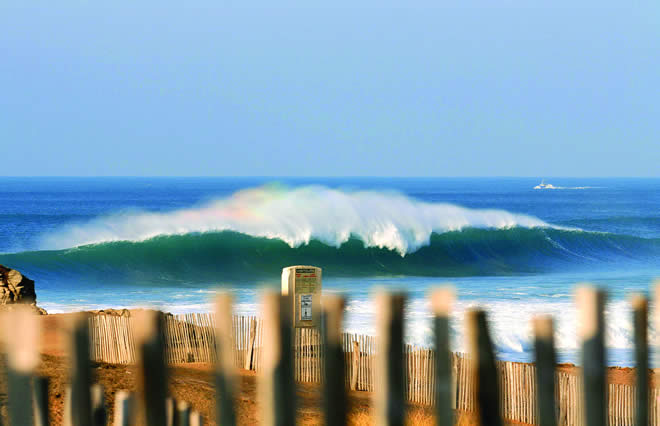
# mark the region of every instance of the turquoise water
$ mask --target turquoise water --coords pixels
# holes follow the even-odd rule
[[[536,313],[552,313],[558,318],[557,344],[563,361],[577,361],[576,322],[572,296],[575,283],[589,281],[609,289],[607,338],[611,364],[631,364],[632,328],[626,294],[635,291],[647,292],[654,278],[660,276],[660,179],[545,179],[559,189],[534,190],[540,179],[287,179],[249,178],[236,179],[148,178],[0,178],[0,263],[17,268],[36,281],[39,303],[51,312],[113,307],[157,306],[173,312],[207,311],[215,289],[228,289],[236,293],[238,313],[255,314],[259,310],[258,289],[278,286],[281,267],[293,264],[313,264],[324,268],[324,290],[348,294],[347,329],[372,335],[374,314],[370,296],[377,287],[405,290],[409,295],[407,339],[414,344],[430,344],[430,317],[426,296],[435,285],[450,282],[457,287],[458,299],[453,324],[455,349],[463,349],[462,316],[467,308],[478,305],[487,308],[501,358],[527,361],[531,350],[529,319]],[[654,329],[650,341],[658,343]]]

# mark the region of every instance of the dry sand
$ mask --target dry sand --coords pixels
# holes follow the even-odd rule
[[[50,378],[50,411],[53,424],[61,424],[64,393],[68,375],[65,352],[62,348],[59,329],[62,322],[69,315],[49,315],[43,317],[42,360],[39,373]],[[208,424],[214,424],[215,391],[213,385],[212,366],[208,364],[183,364],[173,366],[170,370],[170,393],[175,399],[188,401],[194,409],[201,412]],[[93,368],[96,380],[104,386],[106,394],[106,401],[114,401],[115,392],[124,389],[135,390],[136,370],[130,366],[96,363]],[[242,425],[256,425],[259,421],[259,413],[256,395],[257,379],[254,372],[241,371],[237,381],[240,388],[236,406],[238,423]],[[299,423],[303,425],[321,424],[319,386],[312,384],[297,384],[297,412]],[[367,392],[349,392],[349,402],[350,406],[349,421],[353,425],[373,425],[371,394]],[[408,411],[408,424],[434,424],[432,411],[426,407],[410,405]],[[610,383],[634,384],[634,368],[609,368],[609,379]],[[457,413],[458,424],[474,424],[473,416],[463,413]],[[572,365],[562,364],[559,369],[574,374],[579,374],[579,369]],[[3,392],[0,403],[6,404],[6,393]],[[112,416],[112,404],[108,404],[110,413]]]

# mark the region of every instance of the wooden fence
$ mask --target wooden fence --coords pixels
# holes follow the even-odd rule
[[[91,358],[96,361],[101,362],[125,364],[132,364],[136,362],[136,352],[130,318],[121,316],[99,315],[94,315],[89,317],[90,331],[90,348]]]
[[[381,292],[376,299],[378,338],[341,334],[344,300],[333,295],[324,300],[322,330],[306,329],[293,332],[289,301],[276,293],[265,293],[263,319],[232,317],[230,296],[219,297],[216,316],[197,314],[174,316],[143,310],[133,322],[121,317],[73,317],[68,326],[70,383],[65,396],[64,426],[98,426],[106,424],[104,393],[100,385],[92,384],[91,360],[136,361],[138,393],[117,392],[114,425],[202,425],[202,418],[186,403],[177,404],[167,394],[167,362],[211,362],[215,363],[217,424],[235,426],[235,367],[260,370],[261,423],[267,426],[295,424],[294,380],[320,383],[324,397],[322,410],[326,426],[344,426],[347,419],[346,387],[374,391],[374,416],[376,425],[404,425],[406,401],[434,406],[437,425],[453,425],[453,409],[475,412],[479,424],[501,426],[502,418],[544,426],[583,424],[590,426],[621,425],[660,425],[659,389],[648,387],[647,299],[639,297],[633,305],[635,331],[636,387],[607,383],[604,341],[604,293],[588,287],[578,290],[583,367],[580,376],[556,371],[552,322],[544,317],[534,322],[536,365],[496,361],[484,310],[469,310],[466,317],[469,356],[449,353],[448,324],[450,301],[448,291],[437,291],[433,297],[435,351],[403,345],[404,295]],[[29,308],[17,307],[3,315],[8,404],[7,415],[10,424],[48,426],[48,380],[35,374],[39,363],[39,320]]]
[[[165,353],[168,363],[205,362],[210,363],[216,358],[214,329],[215,325],[214,314],[166,315]],[[500,411],[503,418],[530,424],[538,424],[538,412],[536,400],[536,367],[532,364],[498,361],[497,365],[500,387]],[[129,317],[96,315],[90,318],[92,360],[113,363],[134,363],[136,358]],[[371,336],[343,333],[342,342],[345,364],[345,386],[350,389],[375,392],[376,339]],[[436,399],[435,365],[436,351],[406,344],[404,351],[406,370],[406,397],[409,402],[432,406]],[[263,342],[263,323],[258,317],[232,316],[233,354],[234,365],[239,368],[260,371]],[[299,382],[322,383],[323,353],[321,335],[317,329],[296,329],[294,335],[294,379]],[[560,425],[578,425],[583,415],[580,399],[582,390],[580,376],[564,372],[556,372],[557,417]],[[473,413],[476,407],[471,361],[462,354],[454,353],[452,357],[452,408]],[[635,387],[621,384],[609,384],[609,417],[611,425],[633,425],[635,409]],[[658,388],[653,389],[651,409],[658,410],[660,393]],[[650,424],[660,426],[655,417]]]

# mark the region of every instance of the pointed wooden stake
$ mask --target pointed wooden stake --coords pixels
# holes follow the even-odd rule
[[[466,318],[470,352],[472,363],[476,395],[477,410],[481,424],[486,425],[498,426],[502,425],[499,406],[499,387],[494,350],[487,326],[486,313],[478,308],[467,312]]]
[[[533,327],[535,338],[534,344],[535,348],[536,375],[537,389],[536,396],[537,396],[538,418],[540,426],[556,426],[555,378],[556,362],[556,356],[554,342],[554,332],[553,321],[550,316],[540,316],[533,319]]]
[[[376,303],[377,341],[378,349],[375,374],[377,381],[375,396],[375,421],[377,426],[403,426],[405,417],[405,399],[406,379],[403,342],[404,322],[403,318],[405,297],[402,293],[394,293],[381,292],[376,295]]]
[[[136,346],[139,357],[139,379],[140,393],[142,400],[142,411],[145,416],[146,425],[154,426],[165,426],[167,421],[165,401],[168,388],[168,382],[164,351],[164,326],[165,322],[164,315],[160,312],[146,310],[139,311],[133,316]]]
[[[73,316],[68,323],[70,356],[70,391],[69,395],[70,407],[70,416],[71,426],[88,426],[92,424],[90,387],[93,380],[90,362],[89,315],[84,313],[73,314]]]
[[[33,407],[31,383],[33,379],[34,371],[39,364],[40,358],[38,347],[40,336],[40,325],[39,318],[29,306],[17,305],[10,311],[3,313],[2,322],[6,335],[4,336],[8,355],[7,379],[9,410],[9,416],[11,424],[22,425],[28,425],[33,424]]]
[[[33,398],[34,426],[48,426],[50,422],[48,405],[49,403],[48,395],[49,379],[46,377],[42,377],[38,376],[33,378]]]
[[[631,302],[633,310],[633,317],[635,342],[636,378],[636,392],[635,396],[636,400],[636,411],[635,424],[639,426],[649,424],[649,383],[648,376],[649,372],[648,351],[648,300],[644,295],[636,294],[631,297]]]
[[[190,419],[191,409],[188,403],[184,401],[179,401],[177,408],[177,417],[178,419],[177,426],[190,426]]]
[[[251,318],[250,323],[250,332],[249,339],[245,361],[244,370],[252,370],[254,363],[254,347],[256,336],[257,326],[257,322],[256,318]]]
[[[435,398],[436,424],[439,426],[453,426],[454,420],[452,405],[452,395],[453,385],[450,344],[450,327],[449,323],[451,310],[455,299],[455,292],[452,286],[434,290],[431,296],[432,309],[434,316],[435,346],[436,350],[435,367],[436,376],[435,381],[436,387]]]
[[[171,397],[167,397],[165,400],[166,420],[166,426],[178,426],[178,419],[176,409],[177,411],[177,403],[175,399]]]
[[[215,376],[216,388],[216,415],[218,420],[218,424],[229,426],[234,426],[236,423],[234,407],[235,395],[235,368],[233,354],[234,343],[232,321],[232,297],[228,294],[220,294],[216,300],[216,351],[217,355]]]
[[[105,405],[104,387],[100,384],[97,383],[92,385],[90,390],[91,394],[92,416],[92,422],[94,426],[107,426],[107,413]]]
[[[262,408],[262,421],[264,426],[289,426],[295,423],[295,402],[296,396],[293,378],[293,350],[291,306],[287,297],[275,292],[266,292],[263,297],[263,341],[264,345],[262,363],[263,367],[259,383],[259,392]]]
[[[346,424],[346,400],[344,355],[342,345],[342,327],[345,301],[343,297],[331,295],[327,295],[322,297],[322,333],[325,351],[323,371],[324,375],[323,388],[323,407],[326,426],[342,426]]]
[[[114,426],[134,426],[136,418],[135,411],[135,399],[132,393],[124,390],[117,392],[115,399]]]
[[[202,415],[198,412],[194,410],[191,414],[190,419],[190,426],[203,426],[203,419]]]
[[[585,411],[585,426],[599,426],[608,424],[607,420],[608,408],[608,390],[606,380],[606,359],[604,343],[604,315],[605,293],[591,286],[580,286],[576,292],[576,300],[580,316],[580,329],[579,334],[582,340],[583,395]]]
[[[351,358],[352,365],[352,369],[350,385],[350,390],[358,390],[357,384],[358,380],[359,368],[359,364],[361,356],[361,351],[360,346],[358,341],[352,341],[352,360]]]

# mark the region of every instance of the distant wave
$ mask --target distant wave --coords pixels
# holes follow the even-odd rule
[[[631,215],[629,216],[615,216],[582,218],[562,221],[561,225],[569,227],[581,228],[596,231],[624,234],[647,238],[656,238],[660,237],[660,217],[656,216]]]
[[[252,236],[282,240],[292,247],[298,247],[315,240],[329,246],[338,247],[356,237],[367,247],[385,248],[396,251],[402,256],[430,244],[431,235],[470,228],[505,229],[516,227],[532,228],[552,226],[535,217],[498,210],[476,210],[445,203],[431,203],[419,201],[396,192],[358,191],[347,191],[318,186],[311,186],[292,189],[276,186],[265,186],[240,191],[227,198],[214,201],[195,208],[162,213],[148,212],[126,212],[99,218],[89,222],[69,226],[44,236],[41,245],[45,249],[61,249],[117,241],[143,241],[159,236],[209,232],[232,231]]]

